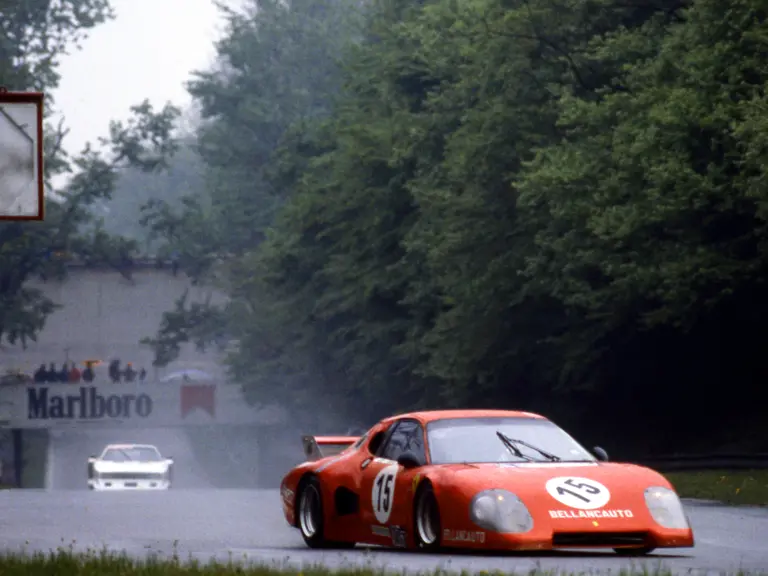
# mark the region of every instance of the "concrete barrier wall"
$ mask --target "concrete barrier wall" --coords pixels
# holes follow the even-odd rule
[[[65,281],[32,281],[28,286],[39,289],[55,302],[64,306],[50,316],[36,343],[30,341],[26,348],[4,344],[0,349],[0,374],[18,370],[31,375],[41,364],[54,362],[59,369],[63,362],[73,361],[81,365],[86,360],[99,360],[104,363],[96,367],[97,382],[108,382],[107,367],[110,360],[117,358],[124,364],[131,362],[136,370],[146,367],[150,379],[155,380],[172,371],[185,368],[201,369],[215,376],[224,375],[216,352],[199,353],[191,345],[183,349],[180,359],[163,369],[152,369],[153,353],[149,348],[138,344],[142,338],[156,335],[163,313],[172,309],[176,300],[189,290],[189,301],[205,301],[209,296],[214,303],[224,302],[224,297],[206,288],[193,286],[184,274],[174,275],[169,268],[159,269],[151,265],[138,264],[132,271],[130,280],[113,269],[95,269],[82,266],[72,266]],[[46,430],[32,431],[23,432],[26,464],[22,478],[24,487],[41,488],[45,485],[48,446]],[[0,455],[5,469],[2,476],[3,481],[12,480],[13,449],[10,431],[4,429],[0,434]],[[71,445],[66,436],[62,437],[53,448]],[[71,444],[77,441],[71,437]]]
[[[200,354],[191,346],[184,349],[179,360],[163,370],[152,371],[153,354],[150,349],[138,344],[142,338],[156,335],[163,313],[173,308],[175,301],[189,288],[189,300],[201,302],[211,295],[213,302],[222,302],[225,298],[220,294],[212,293],[210,289],[193,286],[184,274],[174,276],[170,270],[144,266],[133,270],[131,281],[115,270],[72,267],[66,281],[32,282],[29,286],[41,289],[50,299],[64,307],[50,316],[37,342],[30,342],[25,350],[20,346],[4,346],[0,351],[0,371],[19,370],[31,374],[43,363],[55,362],[58,369],[64,361],[100,360],[105,363],[96,369],[97,377],[107,379],[107,362],[118,357],[124,364],[130,361],[137,370],[144,366],[151,376],[159,377],[166,373],[181,368],[195,368],[220,373],[217,353]]]
[[[115,270],[71,267],[66,281],[35,282],[30,284],[64,307],[51,315],[37,342],[30,342],[26,349],[18,345],[0,348],[0,373],[17,369],[32,375],[40,364],[54,362],[59,369],[64,361],[100,360],[104,363],[96,369],[97,383],[109,385],[106,366],[113,357],[132,364],[137,370],[144,366],[149,372],[149,380],[154,381],[173,371],[186,368],[202,369],[215,377],[225,376],[217,352],[199,353],[191,345],[183,349],[180,359],[164,369],[152,370],[152,350],[139,344],[139,339],[156,334],[164,312],[171,310],[176,300],[189,290],[189,301],[201,302],[210,296],[214,303],[222,303],[225,297],[206,288],[193,286],[184,274],[173,275],[170,269],[158,269],[150,265],[137,265],[128,280]],[[45,430],[24,430],[27,465],[24,469],[23,487],[43,488],[48,477],[54,488],[75,488],[79,486],[84,469],[81,461],[100,443],[108,441],[130,441],[135,438],[176,451],[188,470],[181,485],[199,486],[209,484],[218,487],[276,487],[285,471],[302,458],[300,435],[305,429],[288,430],[286,426],[199,426],[174,430],[152,428],[144,431],[107,429],[91,432],[73,430],[57,432],[49,446]],[[12,461],[10,432],[0,430],[0,456],[4,463]],[[45,471],[49,455],[52,461],[52,475]]]

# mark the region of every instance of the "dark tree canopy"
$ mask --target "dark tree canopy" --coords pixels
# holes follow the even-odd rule
[[[253,1],[244,14],[231,13],[215,70],[199,74],[189,90],[202,106],[204,122],[197,135],[206,181],[205,192],[186,198],[184,211],[157,204],[147,211],[146,223],[180,253],[186,272],[227,292],[231,302],[224,308],[179,303],[154,339],[160,365],[173,359],[178,342],[228,345],[231,376],[255,398],[267,397],[320,413],[325,405],[370,419],[410,407],[503,406],[541,410],[587,434],[608,434],[639,450],[664,447],[673,433],[679,445],[761,441],[746,435],[766,372],[764,367],[767,192],[765,7],[754,0],[695,0],[678,2],[439,0],[424,2],[377,0],[356,6],[318,0],[277,3]],[[732,431],[703,434],[691,423],[714,420]]]

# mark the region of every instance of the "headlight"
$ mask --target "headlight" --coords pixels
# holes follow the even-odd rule
[[[663,487],[649,487],[644,494],[646,504],[654,520],[660,525],[665,528],[672,529],[686,529],[690,526],[681,502],[677,494],[673,490]]]
[[[514,494],[508,491],[499,489],[493,489],[478,493],[473,499],[470,505],[470,519],[479,527],[499,533],[525,533],[533,528],[533,519],[524,503]]]

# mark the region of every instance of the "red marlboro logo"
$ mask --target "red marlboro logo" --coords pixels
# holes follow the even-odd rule
[[[181,417],[185,418],[189,413],[198,408],[208,413],[211,417],[215,417],[215,399],[216,385],[182,385],[180,391]]]

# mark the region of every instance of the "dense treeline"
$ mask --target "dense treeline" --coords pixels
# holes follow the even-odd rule
[[[163,249],[168,247],[166,242],[157,243],[148,229],[141,224],[145,213],[144,207],[160,199],[170,206],[178,207],[185,196],[203,193],[201,162],[196,150],[196,138],[190,135],[177,136],[178,149],[168,161],[167,167],[163,171],[149,172],[137,167],[129,167],[119,171],[115,184],[115,190],[109,199],[98,202],[91,208],[94,218],[99,219],[104,230],[110,234],[131,241],[136,255],[166,258],[171,254],[164,253]]]
[[[167,315],[155,344],[160,364],[172,358],[178,342],[230,338],[231,375],[257,398],[268,396],[317,413],[330,404],[365,421],[411,407],[466,406],[520,407],[546,412],[588,438],[628,450],[661,450],[735,442],[760,444],[759,390],[765,381],[766,305],[768,111],[765,7],[754,0],[627,1],[619,0],[375,0],[367,5],[317,0],[288,2],[258,2],[259,12],[229,13],[229,30],[219,45],[220,67],[197,78],[190,89],[202,104],[204,123],[199,136],[212,204],[208,207],[189,197],[185,213],[156,208],[150,222],[185,254],[188,272],[226,289],[233,299],[227,310],[182,306]]]

